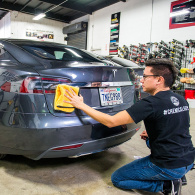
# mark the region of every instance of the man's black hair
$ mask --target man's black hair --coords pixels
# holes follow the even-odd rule
[[[165,81],[165,87],[169,87],[171,88],[175,81],[176,77],[178,73],[178,72],[172,61],[168,59],[164,58],[153,58],[146,61],[145,66],[147,66],[152,67],[151,71],[154,75],[158,75],[163,77]]]

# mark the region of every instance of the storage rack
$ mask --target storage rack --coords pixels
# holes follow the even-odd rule
[[[166,42],[162,40],[159,42],[155,42],[153,43],[151,42],[144,44],[139,43],[138,45],[134,45],[130,44],[130,46],[124,45],[123,45],[122,49],[120,46],[118,49],[118,56],[132,61],[142,66],[144,66],[146,60],[150,59],[151,58],[167,58],[172,60],[179,73],[175,83],[173,86],[173,90],[182,95],[184,95],[184,90],[186,89],[190,89],[195,90],[195,84],[186,83],[182,83],[181,84],[180,79],[184,77],[191,78],[195,80],[195,74],[189,73],[181,74],[180,71],[182,68],[186,68],[190,69],[195,68],[195,40],[187,40],[183,42],[175,39],[171,40],[173,41],[167,42]]]

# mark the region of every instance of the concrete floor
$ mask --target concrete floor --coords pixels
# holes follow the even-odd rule
[[[27,194],[36,195],[118,195],[143,194],[151,195],[156,193],[132,191],[124,191],[114,187],[111,182],[110,177],[113,172],[120,167],[134,160],[134,156],[140,156],[144,157],[150,153],[149,149],[145,146],[145,142],[141,140],[139,135],[144,129],[143,125],[142,127],[134,137],[129,141],[119,146],[107,151],[74,159],[63,158],[59,159],[43,159],[38,161],[34,161],[20,156],[8,156],[3,160],[0,161],[0,195],[29,195]],[[194,184],[195,180],[195,171],[190,171],[186,176],[188,181],[188,185],[182,187],[182,195],[195,195],[195,188]],[[190,129],[194,146],[195,144],[195,108],[190,109],[191,123],[191,127]]]

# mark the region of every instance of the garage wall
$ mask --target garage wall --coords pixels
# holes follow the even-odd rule
[[[175,1],[173,0],[154,0],[153,12],[152,35],[152,42],[157,41],[164,40],[167,42],[173,39],[173,38],[182,41],[184,41],[188,39],[195,39],[195,26],[180,28],[174,29],[170,29],[169,31],[169,22],[170,8],[171,2]]]
[[[195,26],[182,28],[173,29],[169,30],[169,23],[170,7],[172,0],[128,0],[125,2],[120,2],[95,12],[89,18],[88,45],[87,50],[104,55],[109,55],[110,28],[111,18],[111,14],[121,12],[119,46],[134,44],[152,42],[158,42],[162,40],[169,43],[173,38],[182,41],[189,39],[195,39]]]
[[[10,17],[10,13],[7,13],[0,21],[0,38],[9,38],[11,35],[11,24]]]
[[[54,39],[47,39],[47,41],[62,43],[66,43],[67,42],[63,40],[66,35],[65,36],[62,32],[63,27],[64,27],[68,24],[44,18],[40,19],[42,20],[35,21],[31,19],[34,17],[34,16],[17,12],[18,11],[12,11],[11,14],[11,38],[30,39],[36,39],[38,38],[27,37],[26,34],[27,29],[30,30],[34,31],[37,30],[43,31],[47,33],[53,32],[54,36]]]

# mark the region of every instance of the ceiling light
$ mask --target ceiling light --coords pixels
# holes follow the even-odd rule
[[[33,20],[38,20],[46,16],[46,14],[44,13],[42,13],[38,15],[33,18]]]
[[[68,1],[69,0],[65,0],[58,5],[54,6],[50,9],[45,12],[38,15],[33,18],[33,20],[38,20],[46,16],[46,13],[56,8],[64,3]]]

